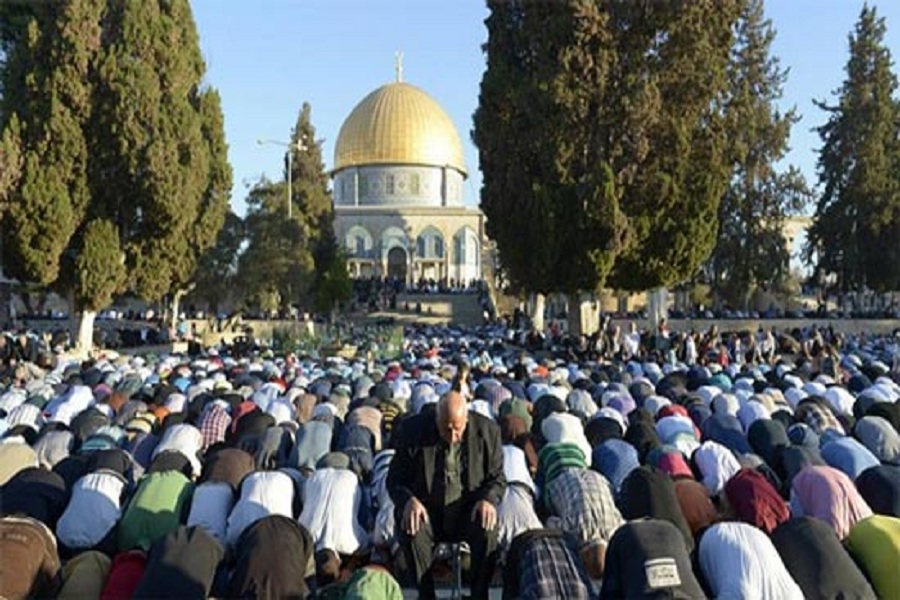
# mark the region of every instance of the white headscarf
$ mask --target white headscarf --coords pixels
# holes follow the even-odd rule
[[[719,494],[732,476],[740,470],[740,465],[733,453],[726,447],[713,441],[707,441],[700,445],[694,455],[694,459],[703,476],[702,482],[712,496]]]

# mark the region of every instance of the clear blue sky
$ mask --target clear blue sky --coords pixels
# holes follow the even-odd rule
[[[394,79],[394,53],[400,49],[404,54],[404,80],[425,89],[445,108],[460,132],[471,177],[466,192],[468,203],[477,204],[480,185],[476,149],[470,140],[471,118],[478,101],[479,86],[485,62],[480,46],[486,39],[484,1],[475,0],[191,0],[207,68],[207,82],[221,91],[234,183],[232,204],[237,214],[244,214],[246,187],[264,174],[273,180],[282,177],[282,147],[256,145],[259,138],[287,139],[303,102],[309,102],[318,137],[324,138],[323,153],[327,169],[332,166],[334,143],[341,125],[356,103],[374,89]],[[791,71],[784,92],[783,107],[796,106],[803,119],[792,129],[790,163],[798,166],[814,185],[817,139],[811,128],[823,122],[826,116],[813,106],[812,99],[828,99],[843,79],[848,50],[847,38],[863,4],[863,0],[767,0],[766,10],[778,33],[772,50]],[[900,59],[900,0],[870,1],[887,20],[887,43],[895,61]]]

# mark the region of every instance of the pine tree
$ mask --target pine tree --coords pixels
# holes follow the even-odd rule
[[[231,172],[227,162],[220,103],[215,91],[201,86],[205,69],[188,0],[149,0],[141,2],[110,2],[106,0],[71,0],[37,3],[40,7],[18,21],[26,23],[2,34],[4,46],[2,121],[5,136],[18,134],[16,142],[22,153],[22,173],[12,191],[4,215],[4,266],[21,279],[67,292],[73,300],[73,311],[82,313],[82,347],[89,349],[91,325],[96,309],[115,294],[127,290],[153,301],[184,288],[193,275],[199,255],[214,242],[228,209]],[[125,281],[111,271],[100,280],[80,269],[120,264],[124,256]],[[114,227],[116,244],[98,239]]]
[[[721,292],[732,306],[745,307],[751,293],[757,285],[775,286],[789,275],[790,256],[782,233],[786,216],[800,211],[808,199],[809,192],[802,176],[794,167],[780,173],[775,165],[787,154],[791,126],[800,119],[793,108],[784,114],[776,108],[787,74],[770,51],[775,34],[770,21],[765,19],[763,0],[746,0],[737,29],[737,37],[728,69],[729,89],[725,107],[729,154],[733,172],[729,187],[721,202],[718,215],[719,228],[715,248],[708,264],[715,293]]]
[[[847,78],[836,92],[837,105],[817,102],[818,106],[829,113],[829,120],[817,129],[823,143],[818,160],[819,184],[822,190],[809,234],[808,257],[815,260],[819,275],[835,274],[841,291],[886,290],[900,289],[900,107],[896,98],[897,82],[890,53],[885,43],[886,24],[883,18],[879,18],[874,7],[865,6],[849,39],[850,56],[845,69]]]

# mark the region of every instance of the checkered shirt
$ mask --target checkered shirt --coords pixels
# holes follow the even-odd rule
[[[580,545],[599,540],[607,543],[624,521],[614,501],[611,485],[602,475],[593,470],[578,468],[566,468],[548,485],[547,494],[551,511],[558,517],[561,529],[575,538]]]
[[[225,439],[227,430],[232,420],[230,416],[225,409],[217,405],[211,405],[205,412],[200,420],[199,427],[202,437],[203,443],[202,448],[205,450],[210,446]]]
[[[580,558],[576,556],[574,550],[560,538],[538,537],[530,542],[518,557],[518,588],[520,600],[534,600],[550,598],[564,598],[568,600],[587,599],[592,598],[581,563]]]

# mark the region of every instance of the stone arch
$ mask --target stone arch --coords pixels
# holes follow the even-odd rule
[[[371,254],[374,246],[372,235],[366,228],[360,225],[353,225],[346,233],[344,237],[344,246],[350,257],[363,257]]]
[[[469,226],[463,226],[455,234],[453,240],[453,252],[451,256],[451,274],[459,282],[466,283],[480,277],[480,259],[481,245],[477,233]]]
[[[430,225],[425,228],[417,237],[416,257],[424,259],[442,259],[446,251],[443,233],[435,227]]]
[[[386,255],[387,269],[387,275],[392,278],[402,281],[406,281],[408,270],[407,262],[408,258],[406,249],[399,245],[395,245],[388,250]]]
[[[389,226],[381,233],[381,247],[385,259],[389,251],[395,247],[399,247],[408,252],[409,244],[407,234],[402,228],[395,226]]]

